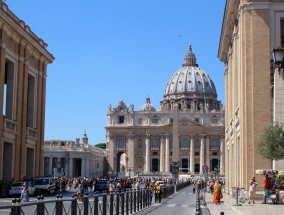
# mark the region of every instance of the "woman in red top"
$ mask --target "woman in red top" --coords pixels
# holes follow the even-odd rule
[[[263,200],[262,204],[266,204],[266,200],[269,194],[269,190],[271,186],[271,183],[269,178],[267,174],[265,177],[264,184],[264,191],[263,196],[264,194],[263,199]]]

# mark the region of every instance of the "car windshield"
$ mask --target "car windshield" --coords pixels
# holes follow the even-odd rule
[[[34,185],[47,185],[49,182],[49,180],[47,179],[37,179],[34,181]]]
[[[23,186],[23,182],[15,182],[17,183],[13,183],[12,186],[13,187],[22,187]]]

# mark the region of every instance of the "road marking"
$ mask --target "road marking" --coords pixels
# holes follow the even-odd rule
[[[175,204],[169,204],[165,207],[175,207],[177,205]]]
[[[180,206],[183,208],[188,207],[190,207],[186,204],[184,204]]]

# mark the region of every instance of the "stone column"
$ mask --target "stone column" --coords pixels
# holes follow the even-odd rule
[[[116,172],[115,160],[114,160],[116,156],[115,155],[115,135],[114,135],[110,133],[107,136],[109,146],[108,149],[109,150],[107,154],[109,164],[109,168],[108,171],[112,172],[112,176],[116,174],[115,170]]]
[[[89,161],[90,158],[88,157],[90,156],[86,156],[85,161],[85,176],[87,177],[91,176],[90,159]]]
[[[163,136],[161,137],[160,150],[160,172],[164,172],[164,165],[165,149],[165,137]]]
[[[82,161],[81,166],[82,164],[81,169],[81,176],[86,176],[85,173],[85,167],[86,161],[85,154],[82,158]]]
[[[209,155],[210,151],[209,148],[210,150],[210,138],[208,135],[206,138],[206,163],[209,169],[208,168],[209,173],[211,171],[210,158],[210,153]]]
[[[165,143],[165,172],[170,172],[170,154],[169,141],[170,135],[166,135],[165,137],[166,141],[165,139],[166,142]]]
[[[52,164],[53,158],[52,155],[49,159],[49,175],[53,175],[53,169],[52,166],[53,168]]]
[[[225,149],[225,141],[224,136],[221,136],[220,143],[220,168],[219,166],[220,170],[220,173],[223,174],[225,170],[225,153],[224,155]]]
[[[69,162],[69,177],[74,177],[73,170],[73,158],[70,157]]]
[[[194,172],[194,136],[191,136],[190,149],[190,172],[193,176]]]
[[[134,145],[135,135],[133,134],[129,134],[128,137],[127,147],[128,155],[127,153],[128,160],[126,170],[126,172],[130,172],[134,174],[133,170],[134,170],[135,167],[134,162],[135,164],[134,158],[135,160],[135,154],[134,156],[135,152]],[[129,171],[130,170],[132,171]]]
[[[67,177],[69,177],[69,160],[67,156],[65,159],[65,165],[64,170],[66,178]]]
[[[204,164],[204,144],[205,140],[204,139],[204,135],[201,136],[200,152],[200,174],[203,174],[202,168]]]
[[[145,159],[145,172],[149,172],[150,170],[150,135],[146,135],[146,151],[145,156],[146,154]]]

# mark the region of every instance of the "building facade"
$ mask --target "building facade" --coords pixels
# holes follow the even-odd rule
[[[259,1],[249,0],[227,0],[224,15],[218,55],[219,59],[225,64],[225,81],[226,101],[225,105],[226,109],[225,126],[226,153],[226,177],[227,181],[226,186],[227,190],[231,190],[232,187],[243,187],[248,188],[248,182],[255,173],[255,169],[267,169],[272,168],[272,161],[259,157],[256,152],[257,146],[257,142],[264,129],[273,121],[277,121],[283,124],[284,91],[283,74],[271,70],[271,50],[284,44],[284,0],[263,0]],[[258,180],[263,180],[258,175]]]
[[[7,5],[1,1],[0,4],[0,91],[0,109],[2,113],[0,117],[0,179],[6,182],[14,178],[18,181],[23,176],[32,177],[43,174],[43,153],[42,148],[44,141],[45,104],[46,86],[47,65],[53,62],[54,58],[47,50],[47,44],[33,33],[28,25],[9,10]]]
[[[127,175],[133,176],[141,173],[145,175],[150,174],[155,175],[170,175],[171,172],[181,172],[191,174],[202,174],[204,169],[203,167],[207,167],[209,172],[214,169],[224,173],[225,168],[224,143],[224,112],[221,102],[217,100],[217,93],[213,82],[207,73],[198,67],[191,45],[185,57],[183,66],[173,74],[166,86],[163,101],[160,102],[160,110],[158,110],[151,104],[149,96],[139,110],[135,111],[133,103],[128,108],[122,100],[115,108],[110,105],[107,115],[107,125],[106,129],[107,145],[107,159],[109,163],[109,174],[114,175],[123,172]]]
[[[76,177],[80,176],[89,177],[99,177],[104,175],[104,166],[106,154],[104,150],[91,145],[88,143],[88,139],[86,133],[85,133],[82,139],[82,143],[80,143],[80,138],[77,138],[76,141],[53,140],[45,141],[44,146],[44,175],[62,176],[69,177]]]

